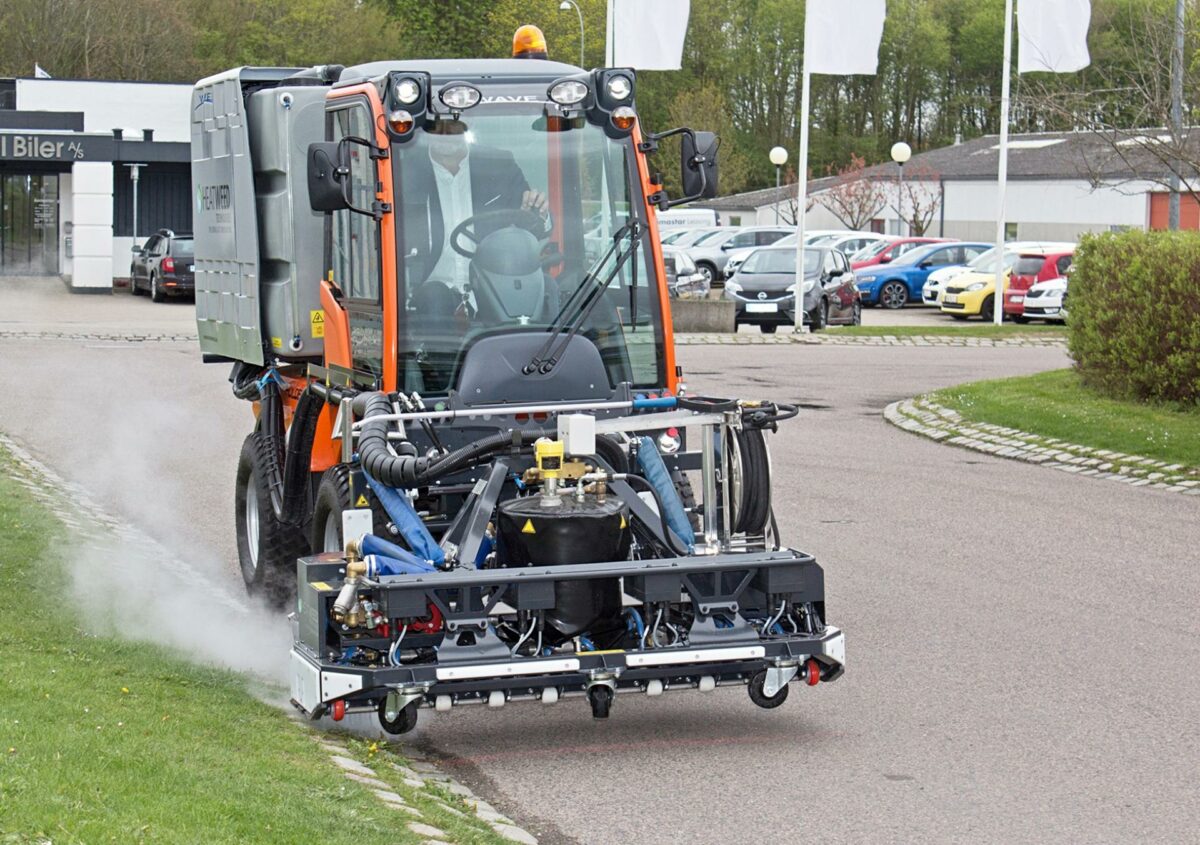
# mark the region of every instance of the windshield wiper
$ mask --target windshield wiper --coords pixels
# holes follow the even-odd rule
[[[642,227],[638,221],[631,219],[614,234],[612,243],[601,257],[591,266],[547,329],[549,336],[544,344],[523,369],[526,376],[535,372],[543,374],[550,372],[601,299],[614,278],[618,275],[627,260],[634,254],[641,239]],[[617,257],[612,268],[601,281],[598,273],[615,253]],[[567,337],[560,343],[555,343],[565,332]],[[628,245],[622,245],[627,238]]]

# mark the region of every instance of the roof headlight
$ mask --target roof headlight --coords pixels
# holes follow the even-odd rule
[[[473,86],[463,83],[456,83],[442,89],[439,94],[442,103],[449,108],[457,111],[472,108],[481,101],[481,92]]]
[[[577,80],[564,80],[555,84],[550,88],[549,97],[552,101],[560,105],[567,106],[575,105],[583,101],[587,96],[589,92],[588,88],[584,83]]]
[[[421,87],[417,80],[410,78],[402,78],[396,82],[393,89],[396,100],[405,105],[411,105],[417,102],[421,95]]]
[[[613,100],[622,101],[628,98],[632,92],[632,83],[628,77],[621,75],[611,76],[607,83],[607,90],[608,94]]]

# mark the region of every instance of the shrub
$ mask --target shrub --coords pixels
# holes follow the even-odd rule
[[[1084,236],[1077,251],[1069,288],[1069,348],[1084,383],[1115,397],[1197,404],[1200,400],[1200,234],[1189,232],[1132,232]]]

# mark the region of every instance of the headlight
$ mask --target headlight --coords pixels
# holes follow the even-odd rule
[[[727,281],[725,285],[725,289],[730,292],[737,293],[741,292],[743,290],[743,286],[737,282],[731,281]]]
[[[865,275],[857,277],[857,281],[861,283],[869,283],[874,281],[877,277],[873,275]]]
[[[476,88],[470,85],[460,83],[452,85],[441,90],[439,97],[446,106],[452,109],[459,110],[471,108],[478,104],[481,98],[481,92]]]
[[[417,102],[421,94],[420,84],[415,79],[409,78],[403,78],[396,82],[394,88],[394,93],[397,100],[406,105],[410,105]]]
[[[610,78],[607,83],[607,89],[609,96],[618,101],[626,99],[630,94],[632,90],[632,86],[628,77],[618,75]]]
[[[803,283],[802,291],[806,293],[810,291],[814,288],[816,281],[815,279],[806,279]],[[794,295],[796,291],[796,285],[792,284],[785,290]]]
[[[986,282],[976,282],[971,284],[966,287],[966,291],[976,291],[984,289],[989,284]]]
[[[576,80],[565,80],[553,85],[549,92],[549,98],[559,105],[574,105],[581,102],[587,97],[588,89],[584,83]]]

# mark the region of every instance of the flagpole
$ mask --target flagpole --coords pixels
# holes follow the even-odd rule
[[[796,219],[797,231],[794,306],[794,325],[796,333],[802,331],[804,312],[803,306],[804,302],[804,267],[805,211],[807,199],[807,181],[809,145],[810,75],[806,67],[802,67],[802,80],[800,136],[798,160],[799,166]]]
[[[1004,308],[1004,259],[1006,184],[1008,164],[1008,147],[1012,38],[1013,0],[1005,0],[1005,16],[1001,107],[998,180],[998,193],[996,243],[997,249],[995,279],[995,291],[993,299],[993,320],[995,325],[1002,325]]]
[[[606,11],[605,67],[613,67],[615,62],[614,25],[614,4],[615,0],[607,0]]]

